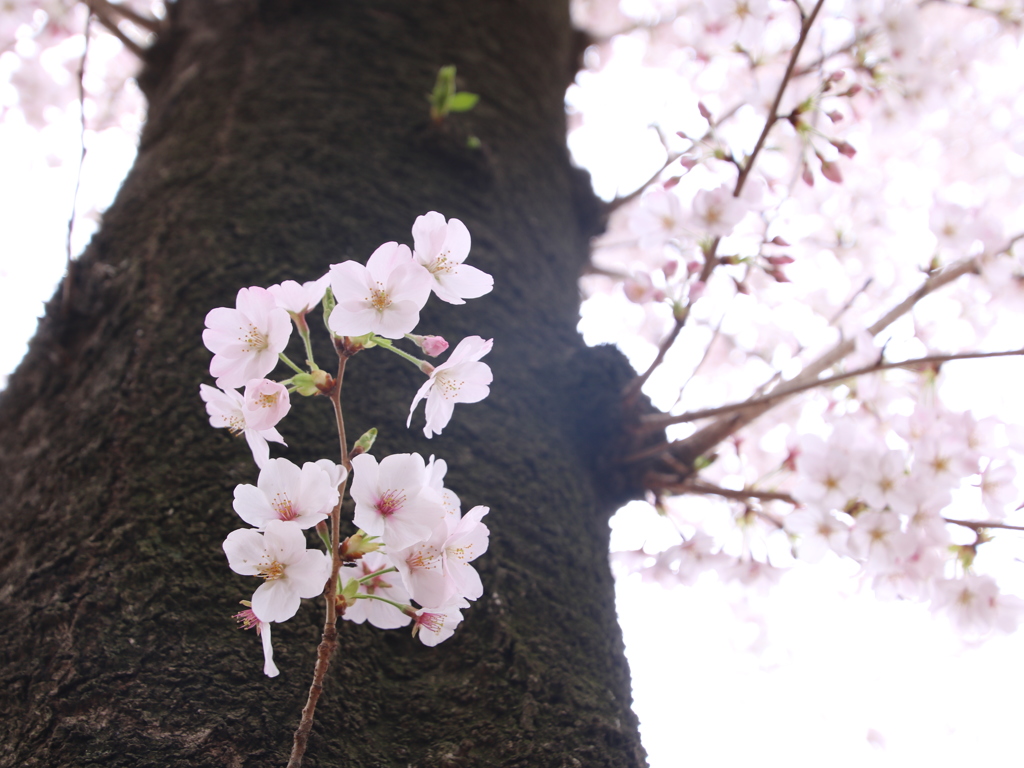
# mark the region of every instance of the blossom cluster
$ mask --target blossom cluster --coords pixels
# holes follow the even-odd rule
[[[448,464],[432,456],[426,461],[416,453],[375,458],[370,452],[374,430],[351,447],[342,445],[343,464],[324,459],[299,466],[285,458],[271,458],[269,442],[285,443],[276,425],[290,412],[292,394],[336,396],[340,382],[314,363],[307,315],[321,305],[342,363],[360,351],[381,347],[414,364],[427,378],[413,398],[408,423],[420,401],[426,400],[426,438],[440,433],[451,419],[455,403],[475,403],[488,396],[492,370],[482,361],[493,342],[474,336],[463,339],[444,362],[434,366],[393,345],[404,337],[430,357],[445,353],[449,344],[440,336],[414,334],[421,310],[431,293],[449,304],[461,304],[490,292],[492,277],[465,263],[471,238],[463,222],[431,212],[417,218],[412,230],[414,249],[390,241],[376,249],[365,265],[350,260],[334,266],[316,281],[240,289],[233,308],[217,307],[208,313],[202,341],[213,354],[209,369],[218,386],[199,385],[211,425],[245,437],[259,471],[256,485],[242,483],[235,488],[233,510],[249,527],[230,532],[222,547],[234,572],[264,579],[237,617],[245,628],[256,628],[263,639],[266,675],[277,676],[270,640],[271,625],[294,617],[303,599],[325,594],[344,618],[386,629],[412,625],[412,632],[430,647],[450,637],[462,619],[461,611],[484,593],[482,583],[471,562],[487,550],[489,529],[480,521],[490,509],[478,505],[463,515],[458,497],[443,486]],[[350,475],[356,533],[341,542],[336,529],[342,496]],[[307,371],[284,355],[294,326],[304,342]],[[267,378],[282,360],[295,374],[282,382]],[[308,549],[305,530],[315,529],[328,550]],[[332,554],[332,540],[341,544]]]
[[[676,528],[673,544],[619,555],[620,563],[661,583],[690,584],[702,573],[769,586],[796,560],[811,562],[836,556],[855,561],[878,595],[924,600],[971,636],[1014,628],[1021,618],[1021,600],[999,591],[992,576],[997,539],[1024,528],[1022,514],[1024,439],[1012,425],[1011,394],[949,403],[959,371],[974,364],[944,361],[991,351],[1014,354],[1024,280],[1021,180],[1005,170],[1020,157],[1020,73],[1008,51],[1016,51],[1021,9],[1010,2],[952,5],[856,0],[841,4],[815,3],[812,15],[777,0],[635,3],[574,0],[574,21],[597,39],[567,99],[578,127],[569,139],[583,165],[622,146],[655,145],[633,181],[601,178],[608,172],[596,162],[591,169],[599,190],[638,189],[611,202],[608,230],[595,244],[581,326],[589,343],[618,342],[635,361],[644,391],[666,414],[665,454],[688,457],[703,432],[720,435],[690,467],[664,462],[651,473],[650,500]],[[599,93],[635,117],[635,141],[624,141],[621,123],[604,145],[590,108]],[[760,409],[745,407],[751,399],[820,379],[825,383]],[[640,101],[640,75],[663,84],[648,104]],[[643,69],[623,77],[636,46],[643,46]],[[1018,379],[1008,357],[1002,374],[988,379]],[[869,371],[860,378],[828,382],[856,370]],[[631,93],[613,93],[616,82],[631,82]],[[905,370],[886,370],[915,357]]]

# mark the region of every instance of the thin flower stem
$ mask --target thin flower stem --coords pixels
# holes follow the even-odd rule
[[[356,580],[361,584],[363,584],[377,577],[388,573],[395,572],[399,569],[392,566],[367,575]]]
[[[337,614],[335,590],[341,565],[340,550],[340,512],[348,477],[339,486],[339,499],[331,513],[331,527],[330,536],[332,565],[330,576],[325,586],[326,612],[323,635],[317,651],[317,659],[307,701],[302,711],[301,719],[293,738],[293,746],[287,768],[300,768],[313,723],[316,706],[323,689],[323,682],[333,653],[337,647]],[[348,355],[339,350],[339,364],[334,386],[329,395],[335,413],[339,438],[341,464],[351,473],[351,468],[341,405],[341,389]]]
[[[288,358],[282,351],[279,355],[279,359],[283,362],[295,372],[301,374],[305,373],[305,371]]]
[[[392,352],[415,365],[421,370],[426,361],[421,360],[410,354],[394,346],[390,339],[374,336],[372,342]]]
[[[316,365],[312,348],[309,329],[304,317],[302,317],[300,326],[298,318],[296,321],[300,334],[303,340],[306,354],[306,362],[310,369],[314,371],[319,370],[318,366]]]
[[[412,606],[398,603],[377,595],[363,594],[355,594],[354,599],[368,599],[379,600],[397,608],[404,613]]]

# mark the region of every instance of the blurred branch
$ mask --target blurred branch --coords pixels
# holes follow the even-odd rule
[[[142,15],[120,3],[112,3],[107,0],[83,0],[91,12],[104,27],[122,42],[121,43],[141,60],[144,56],[146,50],[142,45],[128,37],[119,27],[119,21],[126,20],[138,27],[154,34],[158,34],[161,30],[161,24],[159,20]]]
[[[912,368],[936,365],[955,360],[978,359],[995,357],[1024,355],[1024,349],[993,352],[977,352],[927,356],[898,362],[885,363],[880,362],[824,378],[806,382],[790,387],[783,385],[778,389],[768,394],[739,403],[675,415],[663,414],[653,414],[641,418],[641,433],[659,430],[673,424],[683,423],[726,413],[751,406],[769,403],[815,388],[830,385],[867,374],[898,368]]]

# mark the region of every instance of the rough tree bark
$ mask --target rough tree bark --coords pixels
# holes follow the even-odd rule
[[[474,238],[471,262],[495,275],[495,293],[457,308],[431,301],[420,327],[457,339],[472,333],[495,338],[493,395],[481,405],[461,406],[443,436],[428,442],[403,422],[421,376],[384,352],[361,354],[350,363],[344,391],[351,435],[379,426],[376,453],[431,452],[449,461],[449,483],[467,506],[490,505],[491,549],[479,564],[486,590],[452,640],[429,650],[402,632],[343,624],[306,758],[308,766],[587,766],[643,766],[606,558],[609,515],[629,490],[608,467],[619,434],[615,404],[628,370],[613,353],[584,350],[575,332],[578,275],[597,219],[585,175],[571,168],[564,143],[563,94],[575,63],[566,3],[549,0],[179,0],[141,81],[152,103],[137,162],[98,234],[73,271],[66,302],[58,290],[26,359],[0,398],[0,569],[0,766],[284,766],[309,682],[322,621],[322,606],[308,605],[274,632],[280,678],[264,678],[258,640],[235,630],[230,616],[255,585],[229,572],[220,543],[240,523],[231,510],[232,488],[257,476],[244,442],[210,428],[197,392],[210,360],[199,339],[207,310],[232,305],[238,287],[320,276],[332,262],[364,258],[384,240],[409,241],[414,217],[432,209],[465,220]],[[328,402],[316,397],[296,403],[282,427],[294,462],[335,455]],[[432,128],[424,98],[440,65],[455,63],[465,88],[483,95],[478,109]],[[483,142],[479,151],[465,147],[471,133]]]

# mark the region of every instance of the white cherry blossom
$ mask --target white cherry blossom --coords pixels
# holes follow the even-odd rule
[[[294,616],[300,606],[300,598],[316,597],[322,593],[331,571],[331,560],[324,552],[306,549],[305,537],[301,528],[293,522],[272,519],[266,525],[264,534],[252,529],[238,529],[229,534],[223,544],[231,569],[242,575],[259,576],[265,580],[252,597],[252,610],[263,621],[283,622]]]
[[[338,486],[331,474],[316,463],[307,462],[300,468],[286,458],[269,459],[260,472],[257,486],[246,484],[235,486],[233,510],[246,522],[261,530],[272,520],[291,521],[303,529],[310,528],[328,517],[338,500]]]
[[[337,303],[328,320],[329,327],[338,336],[360,336],[372,333],[395,340],[414,330],[419,321],[419,313],[429,296],[433,280],[429,272],[414,260],[408,246],[388,242],[376,249],[364,266],[352,260],[330,266],[330,284]]]
[[[216,308],[207,313],[203,339],[204,345],[215,354],[210,364],[210,371],[220,388],[234,388],[243,386],[250,380],[264,377],[276,367],[279,354],[284,350],[291,332],[291,322],[288,313],[278,307],[272,294],[263,287],[240,288],[236,298],[236,309]]]
[[[227,427],[233,435],[240,434],[244,435],[258,467],[263,468],[269,459],[269,450],[268,441],[277,442],[284,446],[285,442],[271,420],[271,416],[275,414],[283,415],[286,410],[281,403],[287,403],[287,391],[272,407],[262,408],[257,401],[248,402],[242,394],[233,389],[224,390],[200,384],[200,395],[205,403],[211,426],[219,428]]]
[[[442,523],[445,514],[439,493],[428,485],[424,459],[418,454],[392,454],[379,461],[370,454],[361,454],[352,459],[354,477],[351,486],[351,496],[355,503],[354,523],[368,534],[381,537],[389,550],[402,549],[429,537],[436,526]]]
[[[407,425],[411,425],[412,415],[420,401],[426,398],[426,423],[423,434],[428,438],[440,433],[450,420],[456,403],[474,403],[483,400],[489,393],[489,386],[493,378],[490,367],[479,360],[492,349],[493,341],[471,336],[462,340],[446,361],[434,368],[428,379],[417,392],[411,405]]]
[[[438,298],[452,304],[465,304],[465,299],[481,297],[493,289],[493,277],[475,267],[463,263],[467,257],[470,249],[471,239],[467,227],[458,219],[452,218],[446,222],[443,215],[432,211],[416,219],[412,229],[414,241],[414,258],[434,277],[430,287]]]

